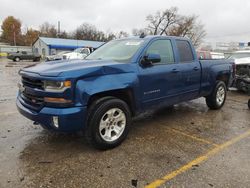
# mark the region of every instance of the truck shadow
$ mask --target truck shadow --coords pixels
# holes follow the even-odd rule
[[[51,153],[59,155],[60,153],[63,155],[70,156],[87,152],[94,154],[95,153],[106,152],[104,151],[100,151],[95,149],[91,146],[87,144],[84,138],[84,134],[80,132],[67,134],[51,132],[46,130],[39,131],[37,136],[28,141],[28,143],[25,148],[21,154],[20,158],[24,160],[24,159],[32,157],[38,156],[42,158],[42,155],[47,156]],[[181,117],[185,116],[189,116],[190,114],[205,113],[209,110],[207,108],[205,105],[201,105],[200,103],[187,102],[176,105],[172,108],[166,107],[157,108],[151,111],[148,111],[137,116],[133,118],[132,125],[128,138],[125,143],[117,148],[130,143],[129,142],[133,140],[133,136],[144,136],[146,135],[141,135],[142,131],[144,134],[146,129],[155,130],[155,126],[159,126],[160,122],[166,122],[170,121],[173,122]]]
[[[36,131],[37,135],[33,138],[27,141],[26,146],[20,154],[19,159],[20,168],[25,178],[23,185],[28,187],[34,185],[44,185],[49,186],[51,181],[58,181],[58,179],[64,180],[60,174],[71,174],[72,177],[82,177],[98,179],[101,177],[107,181],[111,181],[110,176],[104,177],[103,174],[113,174],[114,177],[121,167],[126,175],[130,173],[130,165],[134,168],[136,172],[140,172],[144,167],[146,172],[148,167],[139,162],[141,159],[154,164],[156,162],[160,169],[162,164],[166,164],[166,169],[169,164],[182,162],[178,152],[168,155],[169,151],[175,151],[178,147],[180,152],[184,149],[185,151],[194,150],[190,152],[190,156],[199,154],[203,149],[196,150],[193,146],[194,143],[184,137],[176,136],[173,132],[169,131],[169,128],[182,125],[190,127],[193,115],[210,113],[204,103],[197,102],[192,102],[182,103],[171,109],[167,108],[162,108],[146,112],[134,118],[131,130],[127,139],[119,146],[111,150],[101,151],[95,149],[86,143],[82,133],[68,134],[51,133],[45,130],[40,131]],[[43,179],[48,180],[48,182],[44,181]]]

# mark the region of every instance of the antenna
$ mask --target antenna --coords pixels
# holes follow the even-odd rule
[[[146,36],[144,32],[143,31],[140,35],[140,38],[144,38]]]

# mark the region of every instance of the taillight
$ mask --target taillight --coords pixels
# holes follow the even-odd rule
[[[236,71],[236,64],[234,62],[232,65],[233,73],[233,77],[235,77]]]

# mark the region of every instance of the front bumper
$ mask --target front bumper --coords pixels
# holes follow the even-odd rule
[[[43,126],[45,128],[56,131],[61,132],[74,132],[79,131],[84,129],[86,116],[87,112],[87,108],[85,107],[81,107],[61,108],[56,108],[44,107],[38,112],[31,110],[26,107],[20,102],[19,98],[17,98],[16,103],[17,108],[20,113],[24,116],[33,121],[37,122]],[[59,127],[54,126],[53,120],[53,116],[57,116],[58,117]]]

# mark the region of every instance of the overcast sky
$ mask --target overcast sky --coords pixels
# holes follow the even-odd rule
[[[151,1],[141,0],[0,0],[0,24],[2,23],[3,19],[10,15],[20,19],[24,28],[27,27],[39,28],[37,27],[46,21],[56,25],[59,19],[61,22],[61,30],[71,31],[84,22],[88,22],[95,25],[98,28],[104,31],[116,31],[124,30],[130,33],[133,28],[141,28],[146,26],[145,18],[148,14],[152,14],[159,10],[163,10],[175,6],[179,8],[179,13],[185,15],[195,15],[199,16],[199,20],[205,25],[205,29],[207,33],[206,40],[212,42],[216,41],[227,42],[231,41],[240,42],[246,42],[250,41],[250,0],[227,0],[223,1],[215,0],[155,0]]]

